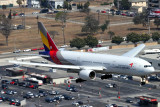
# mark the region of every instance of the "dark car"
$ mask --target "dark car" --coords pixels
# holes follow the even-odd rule
[[[7,89],[6,94],[11,95],[18,93],[17,92],[12,90],[8,90]]]
[[[4,96],[0,96],[0,100],[6,101],[6,97]]]
[[[46,13],[50,11],[47,9],[43,9],[39,12],[42,13]]]
[[[116,15],[121,15],[121,11],[116,11]]]
[[[28,92],[22,97],[24,98],[28,98],[26,99],[32,98],[36,97],[35,96],[32,92]]]
[[[65,100],[71,100],[76,99],[74,97],[67,95],[63,95]]]
[[[74,88],[70,91],[74,92],[78,92],[79,91],[75,88]]]
[[[58,97],[54,97],[55,100],[58,101],[62,101],[62,98]]]
[[[20,13],[19,16],[24,16],[25,14],[24,13]]]
[[[17,85],[18,85],[19,81],[19,79],[12,79],[10,83],[10,84]]]
[[[2,89],[8,89],[8,85],[6,84],[2,84]]]
[[[2,79],[1,84],[8,84],[11,83],[7,80],[3,80]]]
[[[58,95],[59,93],[59,91],[52,91],[54,90],[47,92],[51,95]]]
[[[22,25],[18,25],[17,28],[18,29],[24,29],[26,28]]]
[[[20,86],[24,86],[25,84],[25,82],[19,82],[18,85]]]
[[[45,97],[45,101],[51,103],[56,101],[56,99],[55,98],[51,98],[47,97],[46,99]]]
[[[21,105],[20,100],[16,99],[12,99],[9,104],[12,105],[20,106]]]
[[[130,99],[127,99],[126,102],[128,103],[132,103],[134,102]]]
[[[55,10],[54,13],[58,13],[60,11]]]
[[[67,91],[71,91],[75,89],[75,87],[73,86],[68,87],[66,89]]]
[[[47,93],[45,91],[41,90],[39,90],[39,95],[40,97],[47,96]]]

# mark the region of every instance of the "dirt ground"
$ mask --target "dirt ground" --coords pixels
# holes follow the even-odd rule
[[[0,32],[0,53],[3,52],[7,52],[15,50],[15,48],[17,49],[21,49],[21,50],[29,48],[38,48],[43,46],[41,40],[40,35],[38,32],[37,24],[37,20],[36,17],[26,17],[25,19],[27,28],[29,28],[30,29],[18,30],[14,30],[12,31],[10,36],[9,37],[9,44],[7,47],[5,43],[5,38]],[[109,27],[107,31],[105,31],[104,34],[102,34],[100,29],[97,34],[93,35],[99,39],[105,40],[109,40],[109,35],[106,33],[110,30],[114,32],[115,32],[115,34],[123,37],[127,35],[126,34],[131,32],[142,33],[146,33],[148,32],[147,28],[141,25],[127,24],[129,25],[111,26]],[[55,43],[59,46],[63,45],[63,39],[62,32],[61,23],[56,21],[53,19],[49,19],[39,18],[39,21],[43,22],[43,23],[49,32],[52,31],[57,31],[58,33],[54,38]],[[82,38],[87,37],[81,31],[82,25],[80,24],[71,23],[67,22],[66,24],[65,31],[66,43],[69,44],[69,41],[76,37],[78,37]],[[132,20],[132,18],[125,17],[119,16],[109,16],[104,14],[100,14],[100,24],[102,24],[106,21],[104,20],[109,20],[112,22],[110,23],[126,22],[130,20]],[[73,20],[83,22],[86,15],[84,13],[76,12],[73,13],[69,13],[68,16],[69,16],[68,20]],[[19,25],[22,23],[22,19],[21,17],[17,17],[12,19],[12,23],[15,25]],[[155,24],[151,24],[151,32],[153,32],[157,31],[156,26],[153,25]],[[27,14],[40,10],[26,9],[26,14]],[[13,9],[12,11],[16,10],[19,14],[21,11],[21,9]],[[96,13],[92,13],[97,19],[98,15],[97,13]],[[9,9],[4,11],[7,15],[9,13]],[[4,10],[0,10],[0,13],[4,12],[2,11]]]

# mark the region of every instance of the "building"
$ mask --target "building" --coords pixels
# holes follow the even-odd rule
[[[52,8],[57,9],[59,7],[63,7],[64,0],[48,0],[49,3]]]
[[[149,0],[129,0],[130,3],[131,1],[131,11],[141,13],[142,12],[146,9],[147,9],[148,6],[147,1]]]
[[[156,8],[160,8],[160,1],[158,0],[148,0],[148,8],[152,8],[150,9]]]
[[[16,1],[18,0],[0,0],[0,7],[1,9],[2,5],[6,5],[10,7],[17,6],[18,6],[17,2]]]
[[[31,7],[30,8],[32,7],[35,8],[40,8],[40,0],[27,0],[27,7]]]
[[[0,0],[0,7],[1,9],[2,5],[7,5],[9,7],[19,6],[16,1],[18,0]],[[23,2],[22,1],[22,3],[23,3]],[[26,3],[26,2],[25,1],[25,3]]]
[[[7,75],[10,76],[23,76],[26,71],[26,69],[24,69],[17,67],[12,67],[10,68],[6,68],[7,73],[8,71]]]

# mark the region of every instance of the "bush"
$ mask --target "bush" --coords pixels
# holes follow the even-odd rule
[[[90,36],[86,36],[88,37],[84,39],[86,43],[89,47],[93,47],[92,48],[98,44],[98,42],[97,38]]]
[[[110,5],[110,3],[106,2],[105,2],[100,5]]]
[[[130,33],[126,35],[127,39],[127,42],[131,42],[135,44],[141,40],[140,35],[136,33],[132,33],[134,32]]]
[[[150,39],[150,36],[147,34],[144,34],[140,35],[141,42],[142,40],[144,43]]]
[[[71,42],[70,40],[70,45],[71,47],[75,47],[79,49],[85,46],[85,42],[84,39],[78,38],[73,39]]]
[[[153,34],[152,32],[152,37],[153,41],[158,41],[160,37],[160,34],[158,32],[154,32]]]
[[[116,36],[112,38],[112,43],[116,43],[118,45],[122,42],[124,41],[122,37],[118,36]]]

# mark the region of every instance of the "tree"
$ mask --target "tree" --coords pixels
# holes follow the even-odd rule
[[[131,3],[127,0],[122,0],[121,3],[121,9],[124,10],[129,10],[131,6]]]
[[[104,32],[107,28],[106,24],[101,25],[100,27],[102,31],[103,34]]]
[[[126,38],[127,36],[127,42],[131,41],[131,42],[135,44],[140,41],[140,35],[136,33],[132,33],[134,32],[127,34]]]
[[[148,23],[148,15],[147,11],[145,11],[139,14],[133,18],[133,21],[135,25],[139,24],[143,24],[141,25],[146,26]]]
[[[100,26],[100,27],[103,33],[104,33],[104,31],[108,28],[109,22],[107,19],[105,22],[106,23]]]
[[[153,34],[152,32],[152,37],[153,41],[158,41],[160,37],[160,34],[158,32],[154,32]]]
[[[21,3],[22,5],[22,0],[18,0],[16,1],[20,8]]]
[[[144,42],[144,43],[150,39],[150,36],[147,34],[144,34],[140,35],[140,40]]]
[[[117,8],[118,6],[117,1],[119,0],[114,0],[114,4]]]
[[[118,45],[122,42],[124,41],[122,37],[118,36],[116,36],[112,38],[112,43],[116,43]]]
[[[84,39],[78,38],[76,38],[71,41],[70,42],[70,47],[75,47],[79,49],[85,46],[85,42]]]
[[[85,24],[86,25],[82,26],[82,30],[80,31],[88,33],[93,34],[98,31],[99,27],[98,24],[99,26],[98,20],[94,19],[96,18],[91,15],[87,15],[85,19]]]
[[[52,37],[53,40],[56,34],[57,36],[58,34],[58,32],[56,31],[49,31],[49,33]]]
[[[58,12],[56,15],[55,20],[58,21],[58,20],[61,21],[62,25],[63,36],[64,40],[64,46],[65,44],[65,38],[64,31],[65,25],[64,24],[66,23],[67,17],[67,13],[62,11],[63,12]]]
[[[90,2],[89,1],[85,3],[83,7],[81,4],[82,13],[83,12],[87,14],[89,14],[90,10],[89,8]]]
[[[90,36],[86,36],[88,37],[84,39],[86,43],[87,46],[88,44],[88,46],[93,48],[95,46],[98,44],[98,39],[96,37]]]
[[[72,10],[72,8],[71,4],[69,4],[69,8],[67,9]]]
[[[110,39],[112,39],[112,37],[116,34],[112,31],[108,31],[109,36],[110,34]]]
[[[65,1],[64,0],[63,9],[67,9],[68,11],[68,6],[69,8],[68,4],[68,3],[69,2]]]
[[[11,20],[8,18],[3,18],[2,21],[1,27],[2,26],[1,32],[3,36],[4,35],[6,39],[6,44],[8,47],[8,37],[10,36],[11,30]]]
[[[157,26],[157,30],[160,25],[160,19],[158,18],[154,20],[154,24]]]
[[[9,19],[12,19],[12,17],[11,13],[12,15],[11,8],[8,16]]]

